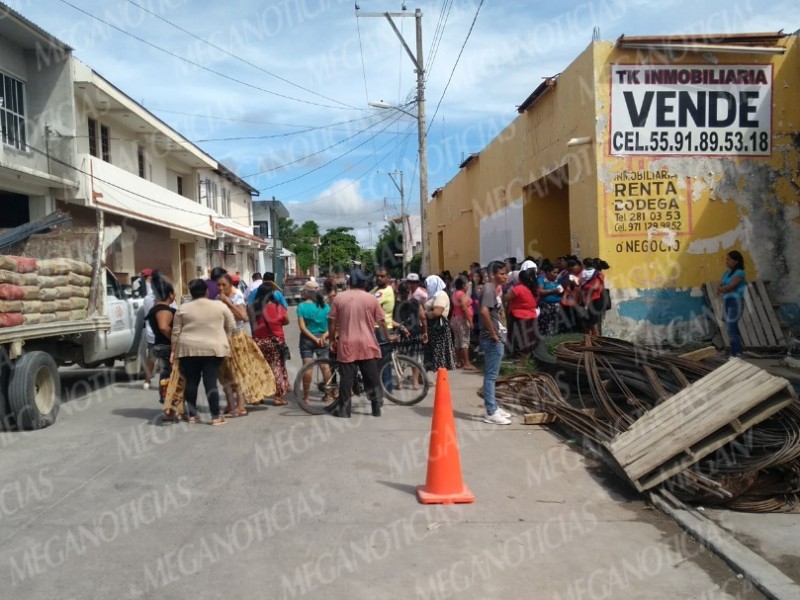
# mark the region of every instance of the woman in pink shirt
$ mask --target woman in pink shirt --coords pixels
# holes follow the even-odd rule
[[[455,291],[453,295],[452,310],[450,325],[453,332],[457,362],[456,367],[466,370],[475,370],[469,359],[470,334],[473,320],[472,302],[466,291],[466,280],[459,275],[454,282]]]
[[[520,271],[517,284],[506,293],[504,300],[509,303],[509,311],[515,320],[515,326],[513,338],[514,349],[518,351],[525,361],[540,339],[537,320],[539,313],[537,306],[538,285],[535,268]]]

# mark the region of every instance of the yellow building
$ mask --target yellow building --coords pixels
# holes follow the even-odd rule
[[[613,267],[606,274],[613,301],[604,333],[635,339],[682,341],[703,336],[709,328],[701,284],[721,279],[726,253],[736,248],[745,255],[747,278],[771,281],[770,294],[783,304],[797,303],[800,295],[800,171],[800,47],[796,36],[767,33],[703,37],[623,37],[615,42],[594,42],[560,74],[547,79],[519,106],[519,116],[484,149],[463,161],[459,172],[428,204],[428,231],[432,270],[462,271],[471,263],[529,255],[553,258],[566,254],[602,258]]]

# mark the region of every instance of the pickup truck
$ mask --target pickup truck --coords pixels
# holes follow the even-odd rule
[[[0,429],[40,429],[53,424],[58,415],[61,392],[59,366],[78,365],[89,368],[102,366],[113,367],[116,360],[124,360],[126,373],[131,376],[137,376],[141,368],[143,338],[141,300],[129,298],[116,277],[105,268],[100,277],[93,277],[93,284],[98,286],[105,308],[105,314],[95,314],[78,321],[60,321],[0,328]]]

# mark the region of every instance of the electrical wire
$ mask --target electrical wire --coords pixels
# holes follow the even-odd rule
[[[426,82],[429,79],[443,36],[445,28],[449,19],[453,4],[452,0],[445,0],[440,15],[440,19],[439,21],[441,25],[437,24],[438,37],[436,33],[435,34],[429,52],[425,77]]]
[[[339,106],[319,103],[290,96],[254,85],[213,69],[152,43],[92,14],[85,10],[74,5],[66,0],[58,0],[83,14],[148,46],[193,66],[228,80],[259,91],[289,100],[320,107],[341,110],[361,110]]]
[[[392,122],[369,138],[338,156],[300,175],[272,186],[269,186],[261,191],[264,191],[276,188],[298,180],[318,171],[334,162],[343,158],[364,145],[388,129],[399,117],[396,117]],[[314,154],[320,154],[318,152]]]
[[[295,193],[296,196],[302,196],[315,189],[345,175],[356,167],[369,159],[369,154],[365,157],[336,174],[309,187]],[[399,141],[386,153],[381,161],[386,159],[399,146],[404,142],[407,144],[411,131],[416,124],[407,125],[406,132],[400,135],[406,136]],[[368,174],[374,172],[371,166],[365,171],[352,179],[350,183],[340,189],[345,189],[353,185],[358,182]],[[314,200],[331,197],[336,193],[332,193],[323,196],[319,196]],[[379,148],[382,149],[389,145],[394,140],[390,139]]]
[[[241,62],[290,85],[324,99],[341,105],[344,107],[358,110],[357,108],[335,99],[319,93],[289,80],[253,63],[248,61],[201,37],[181,27],[152,11],[146,8],[133,0],[126,0],[131,4],[137,7],[144,12],[149,14],[181,32]]]
[[[434,121],[439,109],[451,82],[454,74],[464,50],[473,30],[482,6],[483,6],[485,0],[480,0],[479,4],[463,44],[462,45],[450,74],[446,85],[438,102],[426,131],[426,136]]]

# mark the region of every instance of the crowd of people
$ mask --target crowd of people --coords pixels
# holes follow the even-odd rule
[[[474,372],[473,357],[482,354],[484,366],[485,421],[502,425],[511,421],[494,400],[494,382],[504,355],[527,357],[543,337],[575,330],[600,335],[603,314],[610,306],[604,272],[610,267],[601,259],[564,256],[555,260],[495,261],[484,267],[476,263],[454,277],[447,271],[422,277],[415,273],[393,280],[388,270],[380,266],[371,277],[357,269],[348,274],[348,290],[340,291],[331,277],[321,284],[311,280],[304,285],[297,313],[300,357],[305,365],[334,351],[342,373],[335,416],[349,417],[353,383],[357,370],[361,372],[374,417],[382,415],[378,362],[388,350],[388,341],[398,344],[398,351],[419,361],[428,371],[460,369]],[[148,287],[145,302],[148,355],[159,374],[159,396],[167,420],[185,419],[197,423],[197,396],[201,380],[206,391],[212,425],[222,425],[229,419],[248,415],[247,405],[260,404],[271,398],[274,406],[286,405],[291,386],[286,364],[291,354],[283,328],[290,324],[287,302],[271,273],[255,274],[250,285],[221,268],[213,268],[208,279],[195,279],[187,285],[192,300],[176,306],[174,287],[157,271],[146,270],[141,273]],[[221,407],[219,387],[226,397],[225,407]]]

